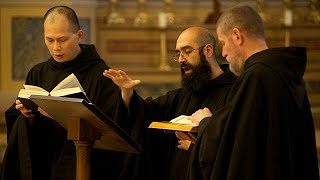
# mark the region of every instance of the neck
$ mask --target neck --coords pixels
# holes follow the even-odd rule
[[[82,50],[80,46],[79,46],[76,54],[74,55],[76,56],[71,59],[75,59],[80,53],[81,55]]]
[[[264,39],[257,39],[259,40],[250,41],[246,49],[248,49],[248,50],[245,55],[245,56],[246,61],[249,57],[258,52],[268,49],[268,47]]]
[[[214,75],[212,76],[213,78],[214,79],[222,74],[223,74],[223,70],[221,69],[217,72],[212,74]]]
[[[218,66],[217,68],[212,68],[212,74],[211,79],[214,79],[222,74],[223,74],[223,70]]]

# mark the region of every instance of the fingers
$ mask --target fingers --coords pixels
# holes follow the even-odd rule
[[[188,134],[191,138],[192,136],[192,139],[196,139],[197,138],[196,134],[188,132]]]
[[[205,118],[207,117],[211,117],[212,115],[211,111],[207,108],[202,108],[204,109],[200,109],[193,113],[191,117],[190,118],[190,119],[194,124],[199,125],[200,121]]]
[[[183,137],[183,132],[179,131],[175,131],[175,134],[178,139],[183,139],[181,140],[185,139]]]
[[[188,132],[189,138],[190,136],[190,140],[194,145],[197,138],[197,135],[193,133]]]
[[[26,109],[22,104],[20,105],[16,105],[16,109],[20,110],[21,113],[26,117],[30,119],[30,118],[34,118],[35,116],[32,112],[32,110],[28,109]],[[22,108],[20,107],[17,108],[17,106],[22,106]]]
[[[117,75],[117,71],[112,69],[107,69],[109,70],[104,70],[103,75],[112,79],[113,77]]]
[[[135,86],[141,83],[141,81],[139,80],[132,80],[133,86]]]
[[[16,105],[21,104],[21,101],[17,99],[15,102]]]
[[[205,107],[205,108],[197,110],[196,112],[192,114],[192,116],[195,115],[202,115],[211,116],[212,114],[210,110],[211,109],[209,109]]]
[[[21,100],[16,100],[15,104],[16,103],[15,107],[17,110],[21,110],[20,111],[25,117],[30,118],[28,119],[34,118],[35,115],[33,114],[31,109],[29,109],[25,108],[21,102],[19,101]]]
[[[125,78],[131,80],[129,77],[124,71],[120,70],[108,69],[109,70],[104,70],[103,75],[112,79],[113,78]]]
[[[203,113],[207,115],[208,117],[212,116],[212,115],[211,111],[207,108],[204,108],[203,111]]]
[[[175,130],[175,134],[178,139],[183,139],[183,135],[181,134],[184,132],[176,131]]]
[[[175,131],[175,134],[178,139],[183,140],[187,140],[191,141],[195,138],[193,138],[187,133],[179,131]]]
[[[194,115],[193,113],[191,117],[188,118],[193,122],[191,123],[193,123],[197,126],[198,126],[200,122],[202,119],[202,118],[198,116],[198,115],[194,113]]]
[[[32,111],[32,110],[25,108],[22,103],[18,100],[17,99],[15,107],[16,109],[22,111],[20,112],[24,112],[27,113]]]
[[[129,78],[129,77],[124,71],[120,70],[117,71],[118,75],[118,76],[123,77],[124,77],[131,80],[131,78]]]
[[[190,146],[191,142],[187,140],[179,140],[178,142],[178,146],[176,146],[180,149],[184,150],[188,150]]]
[[[121,88],[128,89],[130,89],[139,84],[140,84],[141,81],[139,80],[132,80],[124,71],[120,70],[108,69],[109,70],[105,70],[103,73],[104,76],[109,78],[112,79],[113,82]]]
[[[24,108],[23,104],[19,103],[21,104],[16,104],[15,107],[18,111],[19,110],[23,108]]]

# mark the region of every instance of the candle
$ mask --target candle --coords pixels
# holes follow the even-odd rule
[[[289,9],[285,9],[284,12],[284,25],[287,26],[291,26],[292,25],[293,17],[292,18],[293,15],[291,10]]]
[[[163,12],[160,12],[158,16],[158,24],[159,28],[163,29],[167,27],[167,13]]]

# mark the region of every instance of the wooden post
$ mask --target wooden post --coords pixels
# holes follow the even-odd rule
[[[84,99],[61,97],[33,95],[29,98],[38,105],[63,127],[67,130],[67,139],[73,141],[76,147],[76,161],[77,159],[76,176],[76,180],[90,180],[91,150],[94,147],[102,149],[124,152],[137,153],[141,151],[139,144],[124,131],[99,109],[95,105],[89,104]]]
[[[71,118],[68,121],[68,139],[74,141],[76,148],[76,159],[77,163],[76,172],[76,180],[90,180],[91,172],[90,164],[91,160],[91,150],[94,144],[95,140],[102,138],[100,133],[95,131],[85,120],[74,118],[75,119]]]
[[[91,150],[93,146],[94,142],[95,141],[74,141],[76,148],[76,159],[77,163],[76,172],[76,180],[90,180],[91,170],[90,166],[91,156]]]

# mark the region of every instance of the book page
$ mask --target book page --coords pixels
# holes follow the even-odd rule
[[[185,125],[195,126],[195,125],[192,121],[187,118],[190,117],[185,115],[181,115],[171,120],[170,122],[173,123]]]
[[[32,85],[25,85],[24,83],[23,87],[24,85],[24,89],[28,90],[35,91],[47,92],[47,93],[49,92],[44,89],[40,87]]]
[[[23,85],[25,89],[21,89],[18,94],[18,97],[29,99],[30,96],[33,95],[42,95],[46,96],[49,95],[49,92],[40,87],[31,85]]]
[[[53,92],[57,90],[68,88],[71,88],[78,87],[84,92],[83,88],[75,75],[73,73],[71,74],[59,83],[51,92]]]
[[[81,89],[80,87],[71,87],[73,88],[68,88],[60,89],[53,91],[49,94],[52,96],[66,96],[72,94],[81,93],[79,92],[83,93],[82,92],[84,93]]]
[[[27,89],[29,90],[25,89],[21,89],[19,92],[18,97],[29,99],[30,96],[33,95],[41,95],[46,96],[50,93],[47,92],[34,90]]]

